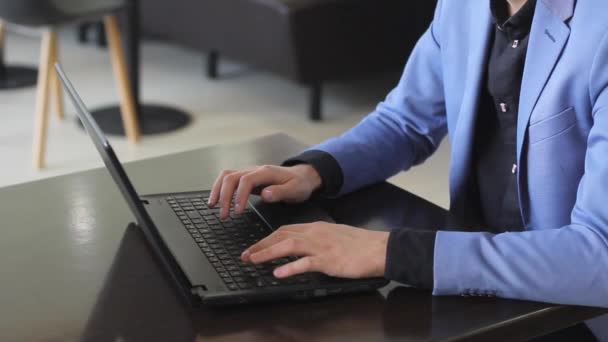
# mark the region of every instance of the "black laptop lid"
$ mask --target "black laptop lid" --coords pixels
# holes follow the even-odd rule
[[[59,77],[71,100],[84,127],[102,158],[106,167],[111,175],[136,218],[140,227],[151,221],[141,202],[140,198],[115,154],[111,146],[103,133],[89,112],[78,94],[64,72],[61,66],[57,63],[55,68]]]

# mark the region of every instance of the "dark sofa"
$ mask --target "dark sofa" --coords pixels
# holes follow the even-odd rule
[[[209,77],[216,77],[218,56],[224,56],[283,76],[311,87],[310,119],[317,120],[321,119],[321,92],[323,82],[362,77],[370,73],[402,68],[414,44],[430,23],[436,0],[415,1],[411,0],[171,0],[148,0],[140,2],[142,27],[144,34],[209,53],[208,64]]]

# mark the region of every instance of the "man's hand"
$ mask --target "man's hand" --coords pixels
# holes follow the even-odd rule
[[[208,206],[213,207],[219,203],[220,207],[220,218],[224,219],[228,217],[230,205],[233,197],[236,193],[234,210],[236,214],[242,213],[247,205],[247,200],[253,189],[260,186],[266,186],[261,193],[261,199],[268,203],[283,202],[295,203],[307,200],[315,190],[321,186],[321,178],[315,169],[306,163],[290,167],[284,167],[268,165],[241,170],[226,170],[221,173],[214,183],[210,196]]]
[[[306,272],[321,272],[331,276],[347,278],[383,277],[385,270],[385,263],[389,233],[370,231],[353,227],[322,222],[308,224],[292,225],[282,227],[269,236],[244,251],[241,257],[243,261],[258,264],[288,256],[301,256],[297,260],[277,268],[274,272],[274,277],[283,278]]]

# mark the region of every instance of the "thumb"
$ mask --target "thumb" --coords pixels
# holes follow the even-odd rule
[[[262,191],[261,196],[264,202],[271,203],[275,203],[283,201],[288,199],[293,196],[292,191],[293,193],[293,186],[288,183],[287,184],[277,185],[268,186]]]

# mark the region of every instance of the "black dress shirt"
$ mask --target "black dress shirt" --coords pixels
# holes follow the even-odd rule
[[[478,112],[475,142],[475,173],[479,204],[480,222],[491,231],[521,230],[523,226],[518,198],[516,142],[519,99],[530,30],[532,22],[536,0],[529,0],[520,11],[509,18],[505,0],[491,0],[491,8],[496,24],[496,28],[490,52],[486,77],[486,87],[482,91]]]
[[[492,231],[521,230],[523,225],[519,208],[517,181],[516,144],[517,117],[520,92],[529,34],[537,0],[530,0],[513,16],[509,17],[506,0],[489,0],[495,24],[495,29],[491,41],[484,87],[480,95],[476,127],[474,172],[471,176],[475,179],[472,191],[476,194],[479,217],[478,222]],[[385,278],[427,289],[433,288],[433,272],[435,232],[403,229],[391,233],[388,242]],[[332,196],[338,193],[343,183],[343,174],[337,161],[330,155],[321,151],[309,151],[285,162],[284,165],[289,166],[304,163],[311,164],[320,174],[323,186],[319,194],[325,196]]]

